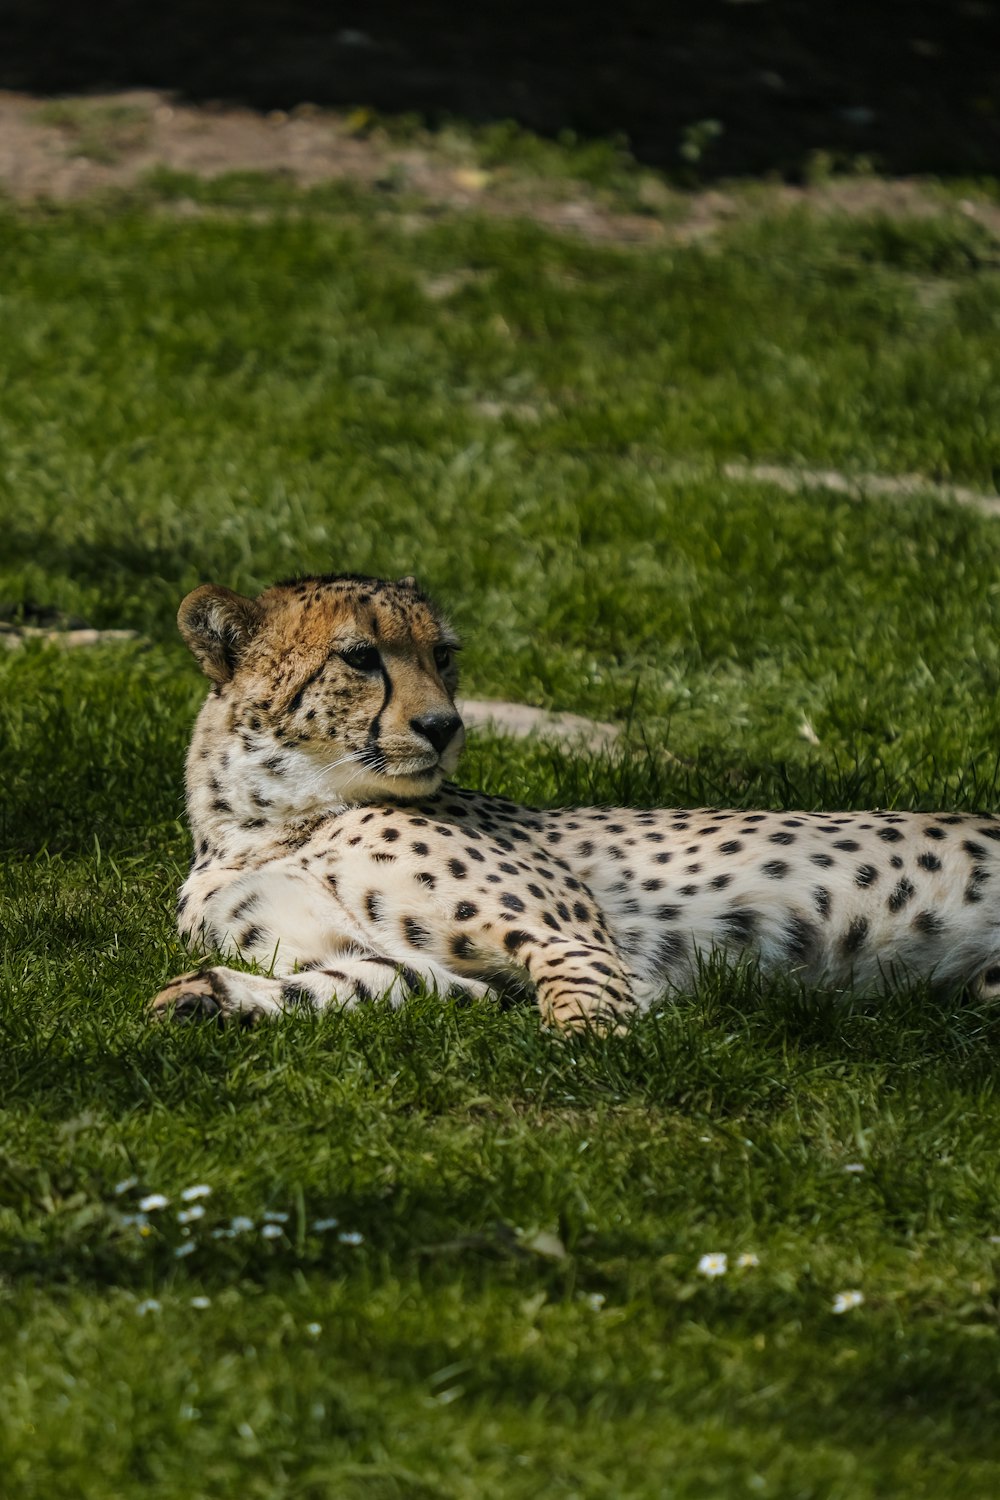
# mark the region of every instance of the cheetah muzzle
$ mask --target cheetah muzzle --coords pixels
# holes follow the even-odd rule
[[[179,607],[179,630],[213,685],[195,724],[185,782],[195,854],[178,906],[181,935],[195,946],[253,961],[259,973],[218,965],[173,979],[153,1002],[153,1015],[246,1023],[292,1011],[356,1006],[382,997],[399,1006],[415,991],[480,995],[510,987],[531,990],[545,1019],[561,1027],[616,1027],[667,991],[690,986],[707,956],[754,957],[765,970],[841,987],[868,987],[923,977],[949,990],[969,984],[980,996],[1000,995],[1000,822],[993,815],[747,812],[731,809],[539,811],[451,785],[465,734],[455,706],[458,642],[444,618],[411,577],[394,582],[341,574],[285,581],[252,600],[211,584],[194,590]]]

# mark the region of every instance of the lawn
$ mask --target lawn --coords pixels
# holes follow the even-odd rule
[[[448,607],[466,642],[464,688],[619,721],[624,750],[604,759],[480,736],[469,745],[462,780],[527,801],[995,808],[1000,797],[1000,521],[926,494],[869,501],[723,476],[729,460],[941,477],[989,492],[1000,466],[1000,245],[953,200],[913,220],[756,212],[704,243],[604,249],[512,220],[433,212],[342,187],[303,191],[246,177],[208,185],[161,174],[129,195],[75,208],[0,209],[0,602],[34,601],[141,634],[135,643],[71,652],[34,645],[0,655],[0,1342],[0,1492],[6,1500],[439,1500],[976,1497],[1000,1494],[1000,1015],[980,1005],[945,1012],[924,992],[846,999],[715,971],[616,1039],[552,1037],[531,1010],[415,1004],[236,1033],[149,1027],[144,1002],[185,963],[171,909],[187,857],[182,758],[203,685],[172,624],[181,595],[206,578],[249,592],[297,571],[414,572]]]

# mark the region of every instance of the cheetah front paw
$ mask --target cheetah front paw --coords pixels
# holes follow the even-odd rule
[[[283,982],[279,979],[237,971],[226,967],[217,966],[187,973],[172,980],[151,1002],[151,1015],[154,1020],[166,1019],[185,1022],[197,1019],[215,1019],[219,1024],[233,1022],[248,1027],[263,1018],[281,1015],[285,1007],[281,999]]]
[[[168,1020],[186,1022],[197,1019],[223,1019],[223,1007],[215,992],[210,972],[196,970],[173,979],[159,992],[150,1005],[151,1019],[155,1021]]]

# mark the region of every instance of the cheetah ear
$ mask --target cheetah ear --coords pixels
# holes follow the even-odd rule
[[[224,682],[232,677],[243,653],[263,621],[265,611],[259,601],[247,598],[218,585],[206,584],[197,588],[185,597],[178,612],[178,624],[181,634],[207,676],[217,682]]]
[[[406,589],[419,590],[419,586],[416,577],[412,574],[401,577],[397,581],[398,586]]]

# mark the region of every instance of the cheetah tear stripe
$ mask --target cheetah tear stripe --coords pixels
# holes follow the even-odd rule
[[[397,1006],[421,988],[446,996],[508,990],[532,992],[545,1019],[560,1026],[615,1025],[668,990],[689,987],[707,957],[754,958],[764,969],[836,986],[865,988],[922,977],[950,991],[969,984],[981,994],[1000,994],[1000,822],[993,815],[747,812],[731,809],[538,811],[450,785],[464,735],[455,707],[457,644],[445,620],[415,584],[341,575],[280,583],[253,601],[208,584],[187,597],[179,613],[180,630],[214,685],[196,724],[187,764],[187,799],[195,852],[179,901],[179,930],[193,945],[254,959],[267,975],[216,966],[176,978],[153,1001],[154,1014],[253,1020],[294,1010],[357,1006],[384,996]]]

